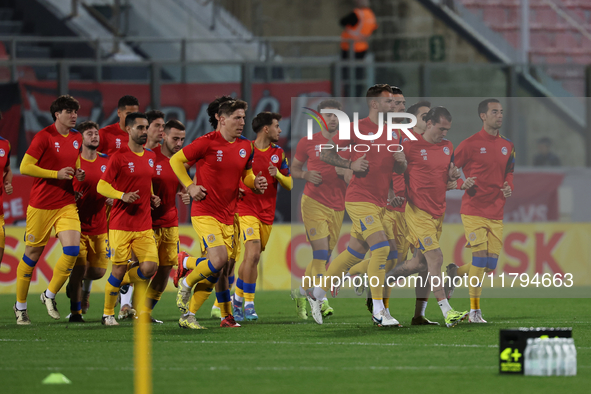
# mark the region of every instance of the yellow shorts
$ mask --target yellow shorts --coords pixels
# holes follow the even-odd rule
[[[406,223],[405,216],[404,212],[392,211],[387,209],[384,218],[384,226],[392,227],[399,258],[403,257],[403,261],[406,260],[407,255],[410,248],[410,243],[407,238],[408,236],[408,228]]]
[[[173,266],[177,265],[177,258],[179,251],[179,236],[178,227],[172,227],[168,228],[160,228],[154,229],[154,238],[155,238],[158,251],[159,262],[159,266]]]
[[[411,203],[407,203],[405,211],[405,217],[409,235],[407,237],[408,240],[414,247],[424,251],[430,251],[440,248],[439,241],[442,231],[443,216],[437,219],[433,218],[430,214],[418,208]]]
[[[234,226],[221,223],[216,219],[210,216],[195,216],[191,218],[193,227],[200,239],[202,256],[205,254],[207,249],[211,247],[215,247],[225,245],[229,257],[232,253],[232,236],[234,232]]]
[[[235,213],[234,218],[233,230],[232,243],[232,252],[229,258],[235,260],[235,261],[239,258],[241,249],[240,235],[241,237],[240,228],[240,219],[238,213]]]
[[[127,264],[133,252],[137,258],[139,263],[146,261],[150,261],[158,263],[158,251],[153,230],[138,231],[138,232],[111,229],[109,232],[109,241],[111,249],[111,261],[116,265]]]
[[[4,229],[5,224],[4,215],[0,215],[0,224],[1,228],[0,237],[0,248],[4,249],[5,247],[5,227]]]
[[[51,210],[37,209],[29,205],[27,209],[25,238],[27,246],[38,247],[45,246],[51,235],[52,228],[55,228],[56,235],[63,231],[73,230],[81,233],[81,227],[76,204],[70,204],[59,209]]]
[[[379,207],[375,204],[364,202],[345,202],[346,209],[352,221],[351,236],[352,236],[360,240],[366,240],[367,237],[379,231],[385,231],[387,239],[394,239],[394,234],[392,226],[388,226],[384,224],[384,216],[386,211],[386,207]]]
[[[461,216],[465,231],[465,235],[467,242],[466,247],[472,248],[472,251],[487,251],[491,254],[495,254],[499,255],[502,249],[503,231],[503,224],[502,220],[493,220],[476,216],[464,215],[462,214]]]
[[[96,235],[89,235],[81,234],[80,247],[80,251],[75,264],[77,266],[85,266],[87,261],[88,261],[90,267],[93,267],[106,269],[108,267],[108,263],[110,248],[107,233]]]
[[[314,241],[328,237],[329,245],[329,254],[334,249],[339,238],[345,211],[336,211],[305,195],[302,195],[301,204],[301,209],[303,221],[306,229],[306,233],[309,241]]]
[[[263,223],[257,218],[253,216],[240,216],[240,227],[242,234],[241,236],[245,244],[247,241],[256,240],[261,240],[261,251],[264,251],[272,230],[272,225],[270,225]]]

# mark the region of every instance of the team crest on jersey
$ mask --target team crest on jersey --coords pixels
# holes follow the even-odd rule
[[[428,247],[432,245],[433,243],[432,237],[427,237],[425,238],[424,239],[424,245]]]
[[[371,136],[375,134],[373,132],[369,132],[368,135]],[[374,140],[370,140],[371,143],[374,143],[376,141]]]
[[[75,149],[79,149],[79,144],[77,140],[73,142],[73,145]]]
[[[27,240],[30,242],[35,242],[35,236],[32,234],[28,234],[27,236]]]
[[[162,165],[156,165],[156,169],[157,175],[161,175],[162,167]]]
[[[154,167],[154,163],[153,159],[150,158],[148,162],[148,164],[151,166],[149,167]]]
[[[315,236],[316,234],[316,230],[315,228],[311,228],[309,231],[310,236]]]
[[[102,173],[104,173],[106,170],[106,165],[102,165],[101,168],[100,167]]]
[[[374,223],[374,219],[372,215],[370,215],[365,218],[365,223],[368,225],[372,225]]]
[[[272,155],[271,159],[272,163],[276,163],[275,164],[279,162],[279,158],[278,155]]]
[[[121,145],[121,140],[120,138],[116,138],[115,142],[116,144],[116,148],[119,149],[120,149]]]
[[[253,236],[254,234],[254,229],[252,227],[248,227],[250,228],[247,228],[246,233],[247,236]]]
[[[508,149],[506,147],[502,147],[501,151],[503,155],[507,155],[508,153]]]
[[[0,157],[4,157],[6,153],[4,149],[0,149]]]
[[[239,152],[240,157],[245,158],[246,156],[246,151],[245,149],[241,149]]]
[[[403,140],[403,142],[409,141],[409,139],[405,137]]]
[[[129,162],[128,165],[128,167],[131,173],[132,172],[133,174],[135,167],[134,169],[134,164],[133,162]]]
[[[215,242],[216,238],[214,234],[211,234],[207,236],[207,240],[210,244],[211,243]]]
[[[443,152],[447,155],[451,154],[450,153],[450,151],[448,147],[447,146],[443,148]]]
[[[476,236],[475,232],[471,232],[469,235],[469,241],[473,242],[476,241],[477,236]]]

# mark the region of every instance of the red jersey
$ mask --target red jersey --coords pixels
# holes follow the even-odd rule
[[[129,134],[124,130],[120,129],[119,123],[115,123],[107,126],[99,130],[99,146],[97,149],[98,151],[106,154],[111,155],[120,149],[128,146]]]
[[[81,134],[75,130],[70,130],[66,136],[60,134],[57,130],[54,123],[38,132],[35,136],[26,152],[29,155],[38,160],[36,165],[44,169],[58,171],[66,167],[70,167],[76,170],[76,165],[82,140]],[[40,178],[35,177],[30,194],[29,206],[39,209],[52,210],[59,209],[70,204],[75,204],[74,192],[72,185],[72,180],[64,180]]]
[[[392,187],[394,192],[396,196],[401,197],[405,197],[404,203],[399,207],[394,208],[389,203],[386,208],[391,211],[405,212],[406,202],[406,185],[405,181],[404,174],[398,174],[394,171],[392,174]],[[403,132],[399,130],[393,130],[393,140],[395,140],[400,144],[409,140]],[[417,134],[411,129],[409,130],[415,135]]]
[[[335,167],[320,160],[320,144],[333,144],[320,132],[313,134],[312,139],[305,137],[300,140],[297,146],[296,151],[295,158],[299,161],[303,163],[307,161],[307,171],[318,171],[322,177],[322,182],[316,186],[310,182],[306,182],[304,190],[304,194],[327,207],[337,211],[343,211],[345,208],[344,202],[347,185],[343,178],[336,174]],[[349,159],[350,155],[350,151],[338,151],[339,156],[345,159]]]
[[[219,131],[208,133],[196,139],[182,150],[185,156],[189,161],[202,160],[198,168],[197,183],[206,189],[207,196],[202,201],[193,201],[191,213],[192,217],[201,216],[210,216],[227,225],[233,225],[240,179],[244,170],[251,168],[253,151],[252,142],[241,136],[231,143],[225,140]]]
[[[106,208],[105,204],[106,198],[97,192],[97,185],[103,174],[106,170],[109,159],[107,155],[98,152],[97,158],[93,161],[87,161],[80,154],[80,166],[85,172],[85,178],[83,182],[80,182],[74,177],[73,184],[74,191],[82,194],[76,202],[78,209],[81,225],[82,234],[87,235],[97,235],[107,233],[107,227]]]
[[[441,143],[433,144],[429,143],[421,136],[417,135],[418,141],[406,141],[402,142],[408,165],[405,173],[407,197],[408,201],[420,209],[430,214],[436,219],[444,215],[446,206],[446,193],[449,168],[450,164],[453,160],[453,145],[449,140],[443,139]]]
[[[266,224],[272,225],[274,220],[278,187],[279,183],[277,179],[269,174],[269,167],[271,162],[284,176],[290,175],[287,159],[282,148],[272,143],[266,150],[260,150],[255,146],[253,141],[254,152],[252,166],[253,171],[255,175],[261,172],[268,182],[268,187],[263,194],[256,194],[246,186],[243,199],[238,202],[238,212],[240,216],[254,216]]]
[[[138,191],[140,198],[133,203],[126,203],[119,199],[115,200],[110,216],[109,229],[139,232],[152,229],[151,206],[151,191],[156,157],[153,151],[146,149],[140,154],[132,152],[127,145],[120,149],[111,156],[102,179],[112,185],[116,190],[127,193]]]
[[[387,204],[387,198],[391,183],[391,179],[395,161],[393,156],[394,152],[388,151],[387,146],[399,143],[396,139],[389,140],[385,129],[386,125],[384,123],[382,134],[378,139],[366,141],[358,138],[353,131],[353,124],[351,124],[351,160],[354,161],[364,154],[366,155],[365,160],[369,161],[369,168],[363,173],[354,173],[346,192],[345,201],[350,202],[367,202],[372,203],[380,207],[385,207]],[[374,123],[367,117],[358,122],[359,128],[359,132],[364,135],[371,135],[376,133],[378,129],[378,125]],[[354,145],[369,145],[369,152],[362,152],[367,150],[367,146],[356,150]]]
[[[501,190],[505,181],[513,188],[513,175],[515,156],[514,146],[511,141],[500,135],[492,136],[483,129],[481,131],[468,138],[459,144],[454,153],[455,159],[454,163],[457,167],[462,168],[466,177],[476,177],[475,185],[464,193],[462,199],[461,214],[479,216],[494,220],[502,220],[506,200]],[[459,188],[464,181],[458,180]]]
[[[0,138],[0,169],[2,169],[3,173],[9,170],[10,166],[10,157],[11,147],[9,141],[1,137]],[[4,215],[3,204],[3,194],[4,188],[0,185],[0,215]],[[2,185],[4,178],[2,175]]]
[[[170,159],[163,154],[160,145],[153,150],[156,156],[155,165],[155,172],[152,180],[153,184],[154,194],[160,197],[161,203],[159,207],[152,210],[152,228],[161,228],[178,227],[178,212],[176,206],[176,195],[179,189],[180,182],[169,164]]]

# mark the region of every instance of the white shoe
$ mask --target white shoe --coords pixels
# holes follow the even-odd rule
[[[487,323],[487,321],[483,319],[481,310],[480,309],[476,309],[478,310],[470,311],[469,316],[469,322],[472,323]]]
[[[399,322],[394,318],[390,315],[386,308],[382,310],[376,314],[372,314],[372,319],[374,323],[381,327],[390,326],[401,326]]]
[[[108,316],[103,316],[102,319],[102,324],[106,326],[119,326],[119,324],[116,320],[113,314]]]
[[[311,307],[311,312],[314,319],[317,324],[323,324],[323,322],[322,309],[321,311],[323,301],[322,300],[318,300],[314,297],[313,293],[313,289],[308,289],[306,292],[306,297]]]
[[[13,305],[13,310],[15,314],[17,325],[29,325],[32,323],[31,322],[28,316],[27,310],[19,310],[16,308],[16,304]]]
[[[56,320],[60,320],[60,315],[58,309],[57,311],[57,307],[55,299],[52,299],[46,296],[44,291],[43,293],[42,291],[40,298],[41,302],[45,305],[49,316]]]

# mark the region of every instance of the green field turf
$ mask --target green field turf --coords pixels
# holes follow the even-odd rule
[[[406,327],[389,329],[374,327],[361,299],[339,299],[330,301],[336,312],[322,327],[310,320],[306,322],[295,320],[294,305],[287,292],[259,292],[256,303],[260,320],[237,329],[219,328],[219,321],[209,318],[210,300],[196,317],[209,330],[182,330],[177,325],[178,313],[174,304],[174,293],[166,293],[153,314],[166,322],[153,327],[153,377],[154,393],[190,393],[194,392],[225,393],[348,393],[352,392],[451,393],[588,393],[591,386],[591,317],[588,299],[482,299],[484,317],[493,323],[482,325],[463,323],[455,328],[409,326],[415,304],[413,299],[393,300],[392,314]],[[33,323],[30,327],[17,327],[11,307],[15,296],[0,295],[0,393],[133,393],[132,323],[124,322],[121,327],[105,328],[100,323],[103,300],[101,294],[92,294],[87,324],[70,324],[64,319],[55,322],[46,313],[36,294],[30,294],[29,313]],[[537,326],[572,327],[578,354],[578,375],[574,377],[537,377],[498,375],[499,329],[520,326]],[[40,381],[52,372],[61,372],[73,382],[69,385],[43,386]],[[430,301],[426,316],[442,323],[442,317],[436,302]],[[68,300],[60,293],[57,303],[64,317],[67,313]],[[468,306],[468,299],[454,299],[451,306]]]

